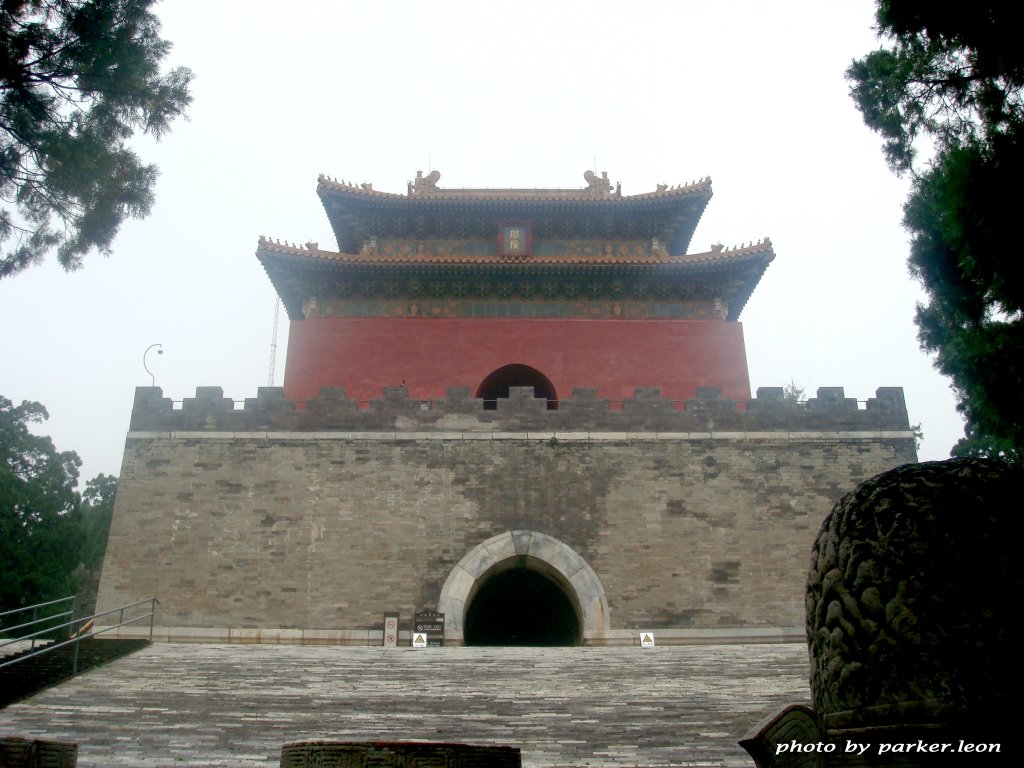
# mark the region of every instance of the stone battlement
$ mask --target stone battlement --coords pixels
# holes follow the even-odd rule
[[[134,432],[170,431],[177,432],[363,432],[386,431],[429,432],[496,432],[595,432],[742,433],[748,438],[760,433],[799,432],[910,432],[903,391],[900,387],[880,387],[863,408],[840,387],[819,387],[816,397],[800,403],[785,399],[782,387],[759,387],[754,399],[739,402],[723,397],[719,388],[700,388],[696,397],[681,402],[662,399],[659,388],[638,388],[631,399],[616,402],[597,398],[596,389],[577,388],[552,411],[547,400],[534,397],[533,388],[511,388],[509,397],[487,403],[497,408],[489,410],[482,399],[472,397],[469,388],[449,388],[443,400],[411,400],[405,387],[386,388],[381,398],[365,402],[349,398],[343,389],[323,389],[319,398],[302,402],[285,399],[282,388],[260,387],[256,398],[247,398],[241,409],[217,387],[198,387],[194,398],[185,398],[178,409],[159,387],[138,387],[136,391],[130,429]]]

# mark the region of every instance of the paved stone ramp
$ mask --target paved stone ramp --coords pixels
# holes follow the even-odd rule
[[[283,742],[302,739],[458,741],[519,746],[526,768],[582,766],[753,766],[736,741],[752,726],[785,703],[809,702],[807,650],[803,645],[751,645],[620,648],[518,649],[480,648],[401,649],[282,646],[157,644],[0,711],[0,734],[71,740],[80,744],[78,765],[84,768],[107,766],[278,766]]]

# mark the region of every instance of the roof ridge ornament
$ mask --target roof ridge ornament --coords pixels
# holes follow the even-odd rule
[[[441,176],[438,170],[431,171],[426,177],[422,172],[418,170],[416,174],[416,180],[408,183],[408,195],[427,194],[437,192],[437,183]]]
[[[773,245],[769,237],[766,236],[762,239],[757,241],[741,242],[737,245],[733,245],[726,248],[721,242],[715,243],[710,246],[710,253],[723,253],[732,255],[734,254],[751,253],[763,251],[771,251]]]
[[[610,197],[612,193],[607,171],[602,173],[600,178],[592,171],[588,169],[584,174],[584,178],[587,182],[589,191],[597,195],[604,197]],[[621,187],[619,186],[616,191],[621,195]]]

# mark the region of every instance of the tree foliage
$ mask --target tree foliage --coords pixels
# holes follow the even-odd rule
[[[847,72],[853,96],[868,126],[883,135],[885,156],[894,171],[912,175],[912,188],[904,209],[904,225],[911,234],[910,269],[926,290],[928,302],[918,306],[916,319],[922,348],[936,355],[936,367],[950,378],[966,423],[965,435],[952,452],[1024,460],[1024,411],[1020,404],[1024,381],[1024,286],[1016,223],[1020,207],[1017,189],[1024,169],[1024,47],[1019,44],[1018,11],[1015,3],[991,1],[952,6],[915,0],[879,0],[877,13],[878,31],[888,45],[853,63]]]
[[[0,5],[0,198],[7,204],[0,212],[0,279],[19,272],[55,248],[60,262],[66,269],[78,269],[89,251],[109,252],[114,237],[126,216],[144,217],[152,207],[156,166],[143,164],[127,143],[138,130],[159,138],[190,103],[189,84],[193,73],[182,67],[161,74],[160,65],[172,45],[159,37],[160,23],[150,9],[156,0],[1,0]]]
[[[72,572],[78,563],[85,535],[80,516],[80,498],[75,488],[81,459],[73,452],[58,452],[49,437],[34,435],[28,427],[47,418],[46,410],[40,404],[27,401],[15,406],[8,398],[0,396],[0,607],[8,609],[75,594],[76,584]]]
[[[78,580],[77,605],[80,616],[95,613],[100,579],[113,512],[117,487],[117,477],[101,474],[86,483],[85,489],[82,493],[81,518],[84,531],[84,540],[79,557],[79,562],[73,573]]]
[[[795,403],[803,403],[806,399],[806,391],[804,387],[797,384],[792,377],[791,381],[783,387],[784,399]]]
[[[104,558],[117,490],[117,478],[110,475],[100,474],[87,482],[82,497],[81,514],[85,532],[85,538],[80,558],[83,565],[91,571],[98,572]]]

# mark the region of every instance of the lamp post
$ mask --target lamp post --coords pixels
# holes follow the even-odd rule
[[[155,376],[149,369],[146,363],[146,358],[148,354],[153,348],[157,348],[157,354],[162,355],[163,353],[162,344],[158,343],[152,344],[145,350],[143,357],[143,366],[146,371],[151,377],[151,386],[155,386]]]

